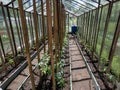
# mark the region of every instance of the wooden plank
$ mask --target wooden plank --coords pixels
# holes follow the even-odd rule
[[[33,0],[33,4],[34,14],[33,12],[34,16],[34,25],[35,29],[36,41],[36,48],[37,52],[38,62],[40,62],[40,56],[39,47],[39,43],[38,30],[38,18],[36,8],[36,0]]]
[[[48,35],[50,48],[49,49],[51,61],[52,77],[52,83],[53,87],[52,85],[53,90],[56,90],[56,85],[55,78],[54,65],[54,59],[53,52],[52,39],[52,22],[51,9],[53,7],[50,7],[50,0],[47,0],[46,2],[47,16],[47,20],[48,24],[47,22],[48,30],[49,34]]]
[[[44,54],[46,51],[45,38],[45,24],[44,19],[45,21],[44,16],[44,5],[43,7],[44,3],[43,5],[43,0],[41,0],[41,8],[42,20],[42,26],[43,36],[44,48]]]
[[[20,15],[22,18],[21,17],[22,27],[24,38],[26,51],[26,54],[28,62],[29,69],[30,77],[32,85],[32,90],[36,90],[35,89],[34,77],[32,71],[32,66],[30,58],[30,54],[29,47],[28,37],[27,28],[25,16],[25,13],[23,9],[22,0],[18,0],[19,9],[20,11]]]

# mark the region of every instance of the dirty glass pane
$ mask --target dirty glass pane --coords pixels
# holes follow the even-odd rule
[[[38,15],[38,26],[39,30],[38,28],[39,35],[39,39],[41,39],[43,37],[42,26],[42,22],[41,15]]]
[[[120,68],[119,70],[120,66],[120,36],[119,34],[119,38],[117,43],[116,50],[114,55],[111,69],[114,74],[116,75],[119,80],[120,80]],[[118,15],[120,10],[120,1],[118,4],[117,2],[114,6],[113,15],[111,24],[114,23],[113,25],[117,24],[115,23],[117,20],[113,18],[113,17]],[[110,35],[112,32],[111,30]],[[117,18],[117,17],[116,16],[116,18]]]
[[[89,18],[89,23],[88,30],[87,41],[90,42],[89,39],[90,34],[90,30],[92,18],[91,19],[92,14],[92,11],[90,11]]]
[[[99,57],[101,46],[102,40],[104,28],[105,26],[106,17],[107,17],[108,6],[104,6],[103,9],[101,19],[100,26],[100,30],[99,31],[97,43],[96,53]]]
[[[119,70],[120,66],[120,34],[119,37],[117,44],[115,53],[113,58],[112,65],[111,69],[113,73],[117,76],[118,79],[120,79],[120,68]]]
[[[117,22],[120,8],[118,8],[120,4],[120,3],[114,3],[113,6],[111,15],[110,20],[108,27],[107,34],[105,40],[104,48],[103,49],[102,55],[101,58],[102,56],[101,60],[102,62],[106,62],[108,58],[109,52],[111,47],[112,41],[116,27]]]
[[[10,0],[0,0],[2,2],[3,2],[4,5],[8,4],[8,3],[12,1]]]
[[[1,7],[0,8],[0,17],[1,15],[0,20],[0,34],[4,47],[5,53],[9,53],[7,52],[11,51],[10,43],[7,31],[4,19],[2,14]]]
[[[93,35],[94,23],[95,15],[95,11],[93,11],[93,13],[91,17],[92,19],[91,25],[89,26],[91,26],[90,29],[90,37],[89,35],[90,46],[92,46],[92,42],[94,35]]]
[[[30,19],[30,14],[28,13],[26,13],[26,18],[27,30],[28,33],[29,43],[31,46],[32,38],[33,38],[31,34],[31,28],[30,21],[29,17]]]
[[[17,26],[17,24],[15,20],[14,13],[13,14],[13,9],[9,9],[10,14],[10,18],[12,25],[14,36],[17,49],[21,47],[19,47],[20,45],[18,37],[18,32],[16,24]],[[16,11],[15,10],[15,12],[16,12]],[[10,26],[9,27],[10,29]]]
[[[91,3],[90,1],[82,0],[72,0],[78,2],[79,3],[92,9],[94,9],[95,8],[97,4],[95,3]]]

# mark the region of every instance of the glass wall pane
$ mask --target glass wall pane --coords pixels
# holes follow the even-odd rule
[[[101,16],[100,29],[99,31],[97,43],[96,53],[99,57],[101,46],[103,34],[104,29],[107,15],[108,7],[109,6],[105,6],[104,8],[103,6],[102,16]]]
[[[103,63],[107,62],[109,53],[111,47],[112,41],[116,27],[119,13],[118,5],[120,5],[118,3],[114,3],[113,5],[112,12],[111,14],[109,23],[107,33],[105,40],[104,49],[103,47],[102,57],[101,55],[102,59],[101,62],[105,62]]]
[[[119,70],[120,66],[120,34],[119,37],[117,44],[115,53],[113,59],[111,68],[112,72],[116,75],[119,80],[120,80],[120,68]]]
[[[9,38],[6,27],[4,19],[2,13],[1,6],[0,8],[0,34],[4,47],[5,53],[7,53],[11,51],[10,43]]]
[[[119,37],[117,44],[115,53],[113,58],[112,65],[111,69],[113,73],[117,76],[118,80],[120,80],[120,68],[119,70],[120,66],[120,34]],[[116,19],[114,19],[115,17],[118,18],[115,16],[118,16],[120,9],[120,1],[114,5],[113,15],[112,18],[112,22],[114,22],[114,24],[113,25],[117,24],[115,22],[118,22],[114,20]],[[112,32],[111,30],[110,35]],[[113,19],[113,17],[114,17],[114,18]]]

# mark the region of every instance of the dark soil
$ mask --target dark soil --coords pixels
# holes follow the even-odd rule
[[[23,56],[19,56],[15,57],[16,62],[17,60],[16,65],[14,64],[15,65],[11,65],[8,63],[5,64],[5,69],[4,71],[3,66],[1,67],[0,76],[0,81],[1,83],[14,72],[17,68],[21,66],[25,60],[25,57]]]
[[[64,56],[65,61],[64,72],[65,86],[63,89],[64,90],[70,90],[70,68],[69,55],[69,46],[65,46],[67,47],[64,47],[64,51],[65,53],[64,54],[65,58]]]
[[[17,56],[14,58],[15,62],[15,64],[10,65],[9,62],[5,63],[5,71],[3,66],[0,67],[0,83],[1,83],[9,77],[14,71],[24,63],[26,59],[26,55],[22,56],[24,55],[21,55]],[[30,54],[32,55],[36,50],[32,48],[31,47]],[[41,45],[41,44],[40,43],[40,45]]]

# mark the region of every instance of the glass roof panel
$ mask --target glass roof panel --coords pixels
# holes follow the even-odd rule
[[[0,0],[1,3],[2,1],[5,6],[7,4],[12,1],[10,0]]]
[[[70,11],[74,12],[74,14],[79,10],[79,6],[75,5],[72,3],[64,2],[66,3],[64,3],[66,7],[64,7]]]
[[[96,9],[94,8],[98,7],[99,0],[62,0],[65,6],[66,10],[67,10],[67,9],[75,14],[78,14],[86,12],[92,9]],[[24,10],[29,11],[33,11],[33,0],[22,0],[23,2]],[[18,0],[0,0],[1,1],[2,1],[4,5],[8,5],[6,4],[10,3],[9,6],[12,7],[13,7],[13,5],[9,2],[13,1],[14,2],[14,8],[18,8]],[[41,9],[40,4],[41,0],[36,0],[36,5],[38,13],[39,12],[41,12]],[[109,1],[105,0],[100,0],[100,5],[103,5],[109,3]],[[45,4],[46,0],[43,0],[44,6],[44,12],[46,9],[46,5]]]
[[[89,1],[83,0],[72,0],[78,2],[79,3],[92,9],[98,6],[97,5],[96,3],[90,3]]]
[[[106,0],[101,0],[101,4],[104,5],[108,3],[110,3]]]
[[[106,5],[104,4],[110,3],[106,0],[100,0],[100,3],[102,5]],[[99,0],[85,0],[90,2],[93,3],[97,3],[98,5],[99,1]]]
[[[65,6],[65,8],[69,10],[70,11],[74,12],[74,14],[80,14],[88,11],[92,9],[96,8],[96,6],[94,6],[99,4],[95,3],[94,4],[96,5],[93,5],[88,3],[89,4],[88,6],[85,2],[78,0],[64,0],[63,2]]]
[[[74,14],[80,14],[85,12],[89,12],[87,11],[97,8],[99,4],[99,1],[100,1],[100,5],[104,5],[110,2],[107,1],[107,0],[63,0],[63,2],[65,6],[65,8],[69,10],[70,11],[74,12]]]
[[[81,8],[85,9],[86,10],[90,9],[89,8],[82,4],[74,0],[73,1],[72,3],[80,7]]]

